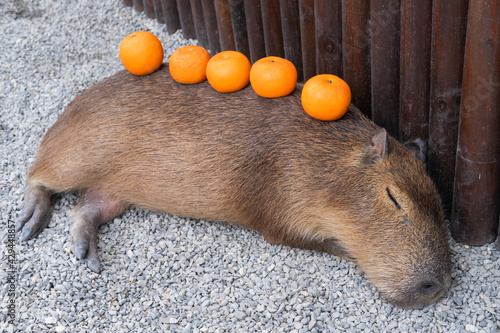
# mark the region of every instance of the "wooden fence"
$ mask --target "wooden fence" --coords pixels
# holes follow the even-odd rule
[[[181,28],[185,37],[195,39],[214,54],[223,50],[237,50],[248,56],[252,63],[267,55],[283,56],[293,62],[299,71],[299,80],[306,80],[318,73],[331,73],[342,77],[351,87],[354,103],[369,117],[403,142],[420,139],[426,143],[428,169],[441,194],[453,237],[464,244],[480,245],[494,241],[498,234],[500,201],[500,2],[496,0],[357,0],[122,0],[126,4],[165,24],[171,34]]]

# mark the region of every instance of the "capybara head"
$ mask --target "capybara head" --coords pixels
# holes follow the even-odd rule
[[[340,254],[356,262],[366,273],[371,281],[388,300],[401,307],[417,307],[431,303],[441,296],[450,287],[451,273],[448,238],[445,228],[440,198],[433,183],[426,174],[424,164],[416,157],[414,153],[382,131],[372,137],[371,144],[362,149],[354,150],[351,165],[346,168],[350,174],[340,178],[349,181],[336,187],[335,205],[346,208],[342,214],[335,209],[332,217],[336,222],[330,224],[338,238],[335,242]],[[355,201],[349,198],[361,198]]]

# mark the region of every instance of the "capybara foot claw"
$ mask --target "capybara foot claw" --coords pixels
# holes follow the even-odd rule
[[[78,259],[83,259],[86,257],[88,250],[88,243],[84,242],[77,242],[73,247],[73,252],[77,258]]]
[[[30,239],[33,234],[33,230],[30,228],[26,226],[27,227],[22,228],[21,238],[21,241],[25,241],[29,239]]]
[[[83,239],[76,242],[72,247],[72,251],[78,259],[82,260],[86,262],[88,267],[93,271],[97,273],[101,273],[101,264],[99,258],[97,254],[97,248],[96,243],[94,247]],[[97,234],[96,237],[97,239]]]
[[[101,271],[101,265],[99,261],[97,260],[91,259],[87,259],[89,260],[84,260],[86,261],[89,268],[96,273],[100,273]]]

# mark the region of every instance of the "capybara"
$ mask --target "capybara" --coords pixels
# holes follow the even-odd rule
[[[248,87],[238,92],[223,94],[217,92],[206,82],[193,85],[178,84],[169,76],[168,65],[164,64],[157,72],[146,76],[138,76],[122,71],[91,87],[76,98],[44,136],[36,160],[28,175],[24,207],[17,225],[23,241],[35,236],[47,226],[51,213],[50,198],[53,193],[74,191],[82,194],[80,202],[72,211],[71,239],[73,252],[94,271],[99,272],[101,268],[97,251],[97,227],[119,215],[131,205],[187,217],[230,222],[260,231],[268,242],[328,252],[352,260],[364,270],[371,281],[388,300],[401,307],[423,306],[438,299],[450,287],[451,273],[448,240],[439,196],[422,163],[415,154],[351,106],[345,116],[338,121],[326,122],[310,118],[301,107],[300,86],[290,96],[274,99],[260,98]]]

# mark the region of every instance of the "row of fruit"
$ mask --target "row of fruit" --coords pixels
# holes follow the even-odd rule
[[[228,93],[237,91],[246,87],[249,83],[257,95],[266,98],[277,98],[286,96],[294,91],[297,81],[297,71],[293,63],[284,58],[271,56],[260,59],[252,65],[246,56],[236,51],[223,51],[211,57],[203,47],[192,45],[179,48],[169,57],[169,70],[173,79],[182,84],[196,84],[206,80],[217,91],[221,93]],[[311,117],[325,121],[335,120],[339,119],[346,113],[351,101],[351,92],[347,83],[337,76],[330,74],[321,74],[311,78],[304,84],[301,94],[302,107]],[[122,40],[119,53],[121,61],[126,69],[134,75],[147,75],[157,70],[162,65],[164,53],[161,43],[155,35],[145,31],[139,31],[129,35]]]

